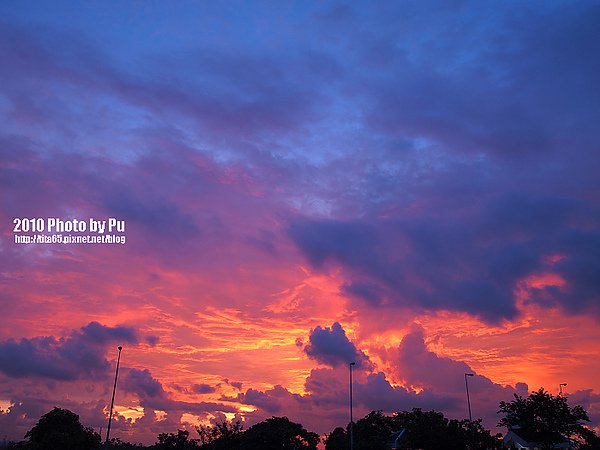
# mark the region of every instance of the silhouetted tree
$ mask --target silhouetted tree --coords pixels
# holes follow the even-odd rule
[[[484,450],[498,449],[502,449],[502,435],[498,434],[492,435],[491,432],[483,427],[481,419],[471,421],[467,419],[460,420],[450,419],[448,422],[447,433],[448,439],[452,440],[453,444],[452,448],[459,449]]]
[[[441,412],[433,411],[423,411],[415,407],[411,412],[403,412],[395,413],[393,417],[395,429],[407,429],[406,437],[401,444],[400,448],[419,448],[425,450],[436,450],[442,448],[449,450],[473,450],[496,449],[502,448],[501,435],[492,436],[490,432],[482,426],[481,420],[473,421],[465,420],[447,419]]]
[[[340,427],[336,427],[330,434],[326,436],[325,441],[325,450],[347,450],[349,447],[349,437],[347,431]]]
[[[424,450],[467,450],[500,449],[502,444],[500,435],[492,436],[490,432],[483,427],[480,420],[475,421],[448,419],[440,412],[432,411],[425,412],[420,409],[415,409],[411,411],[398,412],[390,416],[386,416],[380,411],[373,411],[363,418],[357,421],[354,427],[354,446],[356,450],[385,450],[389,448],[391,435],[395,432],[406,430],[399,444],[401,448],[416,448]],[[348,446],[348,433],[339,427],[326,438],[326,450],[346,450]]]
[[[298,450],[305,449],[316,450],[318,444],[320,440],[319,436],[315,433],[307,431],[301,424],[292,422],[286,417],[273,417],[256,424],[243,433],[241,450]]]
[[[584,428],[579,436],[575,439],[578,445],[578,450],[600,450],[600,438],[592,429]]]
[[[112,450],[127,450],[142,449],[147,448],[141,444],[142,443],[134,444],[127,442],[122,441],[120,438],[111,438],[109,444],[109,449]]]
[[[372,411],[363,418],[357,421],[354,426],[354,446],[355,450],[386,450],[387,448],[389,439],[392,433],[397,430],[394,429],[395,424],[392,418],[383,414],[382,411]]]
[[[177,434],[171,433],[162,433],[158,435],[158,442],[154,446],[154,450],[181,450],[196,449],[198,448],[197,444],[198,440],[193,439],[189,439],[189,432],[186,430],[178,430]]]
[[[200,436],[200,448],[208,450],[232,450],[240,448],[242,440],[242,432],[243,426],[239,420],[235,422],[224,421],[215,423],[212,427],[202,425],[196,428]]]
[[[29,442],[25,441],[21,441],[19,442],[11,442],[7,443],[4,447],[0,446],[0,448],[4,448],[12,450],[26,450],[31,449],[31,446]]]
[[[88,450],[100,448],[101,439],[99,434],[95,432],[92,428],[85,427],[80,423],[78,415],[68,410],[55,407],[53,410],[42,416],[34,427],[26,433],[25,437],[29,442],[29,448],[33,450]]]
[[[541,448],[550,449],[567,439],[573,439],[582,445],[586,444],[588,440],[592,442],[595,434],[583,425],[584,421],[590,422],[586,411],[579,405],[572,408],[567,404],[567,396],[553,396],[542,388],[538,390],[533,392],[526,399],[516,394],[511,402],[500,402],[498,413],[504,414],[498,425],[513,430],[520,436],[528,441],[537,442]]]
[[[424,412],[420,409],[416,408],[411,411],[398,412],[393,415],[393,422],[397,431],[401,429],[407,429],[407,435],[402,445],[408,448],[414,447],[425,449],[450,448],[453,444],[446,436],[448,429],[448,421],[442,413],[433,410]],[[440,443],[445,443],[441,447]]]

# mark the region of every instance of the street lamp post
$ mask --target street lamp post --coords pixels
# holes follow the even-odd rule
[[[562,396],[563,395],[563,391],[562,390],[563,386],[567,387],[567,383],[560,383],[559,386],[559,396]]]
[[[108,424],[105,444],[105,448],[108,450],[112,416],[114,401],[119,369],[121,350],[122,352],[122,346],[118,346],[118,356],[116,368],[115,377],[112,396]]]
[[[563,395],[563,389],[562,391],[563,386],[567,387],[567,383],[560,383],[559,386],[559,396],[562,397]],[[571,440],[569,436],[568,441],[568,448],[571,449]]]
[[[472,421],[472,416],[471,409],[470,398],[469,394],[467,377],[472,377],[475,375],[472,373],[465,373],[465,383],[466,391],[468,406],[469,417],[469,421]]]
[[[353,367],[356,363],[352,361],[349,365],[349,388],[350,422],[350,450],[353,450],[354,446],[353,425],[353,385],[352,387],[353,380],[352,375],[353,371]]]

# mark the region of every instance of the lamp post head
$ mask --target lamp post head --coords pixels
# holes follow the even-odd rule
[[[563,386],[567,386],[567,383],[560,383],[559,386],[559,396],[562,396],[563,394]]]
[[[118,349],[120,352],[122,350],[122,346],[119,346]]]
[[[349,365],[352,366],[356,365],[356,362],[350,362]]]
[[[472,373],[465,373],[465,376],[469,376],[472,377],[475,375]]]

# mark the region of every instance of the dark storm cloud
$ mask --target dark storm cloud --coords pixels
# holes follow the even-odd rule
[[[104,326],[96,322],[92,322],[80,330],[72,333],[67,338],[44,337],[24,338],[19,341],[11,339],[0,343],[0,370],[11,377],[35,376],[59,380],[74,380],[86,377],[96,378],[105,375],[110,363],[105,358],[106,345],[111,343],[120,344],[136,344],[138,340],[135,330],[125,326],[110,327]]]
[[[530,275],[550,271],[563,276],[568,283],[559,289],[544,288],[544,292],[556,303],[573,312],[588,310],[597,312],[600,296],[598,285],[600,262],[597,258],[600,239],[600,233],[596,227],[600,222],[597,209],[577,200],[557,197],[534,197],[522,194],[506,194],[485,199],[466,213],[444,208],[443,202],[435,213],[441,220],[398,212],[396,216],[364,218],[359,221],[313,220],[298,218],[290,224],[290,235],[315,268],[327,270],[323,263],[328,261],[345,267],[348,281],[342,286],[342,291],[351,297],[360,298],[370,305],[411,305],[433,310],[440,309],[469,312],[491,322],[512,318],[516,313],[515,287]],[[564,258],[554,265],[548,265],[546,258],[559,254]]]
[[[344,292],[353,296],[359,296],[373,306],[389,303],[419,305],[428,309],[441,309],[466,310],[493,320],[499,317],[511,317],[515,312],[512,299],[512,287],[494,280],[489,267],[491,254],[489,245],[476,248],[473,239],[463,227],[418,221],[414,223],[382,221],[375,219],[369,227],[351,222],[327,221],[299,221],[292,224],[291,235],[311,262],[330,260],[346,266],[349,282],[342,287]],[[331,233],[331,229],[351,231],[340,231],[340,238],[335,233]],[[496,243],[496,252],[501,252],[504,247]],[[356,239],[346,239],[347,234],[354,234]],[[362,228],[362,233],[353,233],[358,228]],[[457,267],[463,269],[457,274]]]
[[[335,322],[331,328],[318,326],[309,334],[309,343],[304,349],[305,353],[311,358],[321,363],[332,366],[347,365],[351,362],[355,362],[358,367],[368,367],[370,363],[367,356],[356,348],[354,344],[347,338],[345,331],[338,322]]]
[[[380,304],[384,301],[385,291],[375,283],[370,282],[366,282],[352,281],[354,282],[343,284],[341,287],[341,291],[347,296],[365,300],[371,304]]]
[[[567,280],[567,284],[557,289],[549,289],[553,301],[560,304],[566,309],[575,313],[585,313],[590,311],[600,317],[600,231],[588,229],[590,230],[574,230],[561,238],[561,248],[566,256],[555,265],[556,271]]]

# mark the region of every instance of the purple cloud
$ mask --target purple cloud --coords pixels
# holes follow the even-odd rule
[[[235,400],[244,404],[257,406],[269,414],[278,414],[282,408],[281,402],[273,392],[278,389],[284,389],[280,386],[276,386],[273,391],[263,392],[251,388],[244,393],[238,394]]]
[[[155,397],[165,397],[166,394],[160,382],[153,377],[148,369],[139,370],[134,368],[131,368],[123,379],[122,386],[125,391],[137,394],[140,398]]]
[[[138,341],[137,334],[134,329],[124,326],[108,327],[95,322],[91,323],[72,333],[65,338],[58,339],[52,336],[17,340],[10,339],[0,343],[0,370],[11,377],[35,376],[59,380],[74,380],[84,378],[90,378],[94,379],[104,376],[110,364],[105,357],[107,343],[122,344],[127,343],[135,345]]]
[[[597,313],[600,297],[597,283],[600,266],[597,256],[600,234],[585,224],[597,222],[598,211],[578,201],[558,198],[534,198],[524,195],[503,195],[490,202],[483,200],[479,209],[468,212],[468,217],[458,217],[450,210],[445,218],[435,221],[428,217],[393,216],[383,219],[376,217],[345,221],[296,218],[291,222],[290,235],[315,268],[326,271],[329,264],[339,264],[344,268],[348,281],[340,287],[349,297],[361,299],[371,307],[408,304],[428,310],[442,309],[469,312],[493,323],[516,317],[517,313],[515,291],[517,285],[531,275],[552,270],[565,278],[567,285],[552,292],[552,301],[573,312],[590,311]],[[545,261],[547,257],[557,254],[565,257],[551,268]],[[445,211],[448,207],[440,205],[440,211]]]
[[[305,346],[304,350],[307,355],[320,363],[332,366],[347,365],[351,362],[355,362],[357,366],[363,368],[369,366],[368,357],[362,352],[358,351],[356,347],[349,341],[344,330],[338,322],[335,322],[331,328],[318,326],[310,332],[309,343]]]
[[[192,385],[192,392],[198,394],[205,394],[212,393],[216,391],[216,388],[207,384],[203,383],[199,384],[196,384]]]
[[[140,401],[140,405],[149,410],[160,410],[172,415],[180,415],[185,412],[193,414],[204,414],[215,411],[226,412],[238,412],[235,408],[225,404],[209,402],[190,402],[174,400],[171,396],[164,388],[162,383],[152,375],[149,369],[140,370],[135,368],[129,368],[121,383],[122,389],[125,391],[136,395]]]

